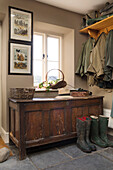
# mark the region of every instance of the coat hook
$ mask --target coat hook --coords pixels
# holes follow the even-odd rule
[[[106,29],[107,35],[109,32],[108,28],[107,27]]]

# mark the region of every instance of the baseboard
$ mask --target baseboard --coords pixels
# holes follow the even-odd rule
[[[112,128],[108,128],[108,134],[111,136],[113,136],[113,129]]]
[[[111,111],[111,109],[105,109],[104,107],[103,111],[104,115],[110,117]]]
[[[4,130],[2,126],[1,129],[1,136],[5,143],[9,143],[9,133]]]
[[[108,128],[109,128],[108,133],[109,135],[113,136],[113,118],[109,115],[111,115],[111,109],[103,109],[103,114],[108,117],[109,117]]]

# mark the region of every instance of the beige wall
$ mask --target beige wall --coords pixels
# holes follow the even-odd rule
[[[67,83],[67,84],[72,85],[67,87],[71,89],[71,86],[74,87],[74,76],[75,78],[74,74],[75,76],[74,71],[74,30],[71,30],[70,32],[64,35],[63,42],[63,52],[64,50],[63,54],[62,69],[65,74],[65,79]]]
[[[96,86],[92,86],[94,87],[89,87],[89,90],[93,92],[93,95],[102,96],[104,96],[104,100],[102,101],[104,101],[103,105],[105,109],[111,109],[112,107],[112,102],[113,90],[111,89],[103,89]]]
[[[9,5],[12,6],[28,10],[33,11],[34,15],[34,23],[33,28],[34,26],[34,31],[37,26],[39,21],[60,26],[67,27],[75,30],[74,40],[75,44],[74,49],[74,57],[75,59],[79,54],[82,42],[87,39],[86,38],[86,37],[82,35],[79,34],[79,31],[81,22],[81,18],[82,16],[78,14],[64,10],[40,3],[37,2],[32,0],[0,0],[0,16],[2,17],[3,14],[5,14],[5,18],[3,22],[3,40],[2,45],[3,43],[2,54],[2,93],[3,91],[2,99],[3,103],[2,116],[2,126],[6,132],[7,130],[8,132],[8,96],[9,88],[12,87],[31,87],[33,82],[33,77],[31,76],[16,76],[8,75],[8,30],[9,32],[8,23],[8,7]],[[76,85],[76,78],[75,80],[75,87]],[[76,59],[75,60],[75,65],[76,63]],[[77,82],[78,84],[78,80],[77,78]],[[85,85],[84,88],[86,85],[85,83]]]
[[[8,80],[7,82],[8,74],[8,34],[7,30],[8,26],[7,19],[7,13],[2,23],[2,127],[3,125],[4,124],[6,128],[7,125],[8,127],[8,121],[6,122],[8,115],[7,109],[8,107],[8,99],[7,94]],[[5,125],[4,123],[5,122]]]

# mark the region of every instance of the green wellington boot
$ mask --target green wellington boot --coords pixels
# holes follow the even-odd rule
[[[108,146],[107,145],[99,136],[99,122],[98,117],[94,116],[90,116],[91,118],[91,141],[95,144],[99,146],[104,148]]]
[[[86,126],[85,130],[86,130],[85,140],[88,145],[92,151],[96,151],[96,146],[90,142],[89,137],[91,124],[91,119],[88,117],[82,117],[85,121],[85,128]]]
[[[108,127],[108,122],[109,118],[104,116],[105,115],[99,115],[99,125],[100,137],[108,146],[109,147],[113,147],[113,142],[109,140],[108,139],[107,135]]]
[[[78,148],[82,150],[82,151],[87,153],[91,153],[91,150],[87,143],[86,144],[85,137],[85,121],[80,118],[77,118],[76,121],[77,137],[78,137],[77,140],[77,144]]]

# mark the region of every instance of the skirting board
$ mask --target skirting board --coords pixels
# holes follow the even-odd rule
[[[110,118],[109,119],[108,127],[113,129],[113,118],[109,115],[111,115],[111,109],[104,109],[103,112],[104,115]]]
[[[1,127],[1,134],[0,132],[2,139],[3,139],[5,143],[9,143],[9,133],[7,132]]]

